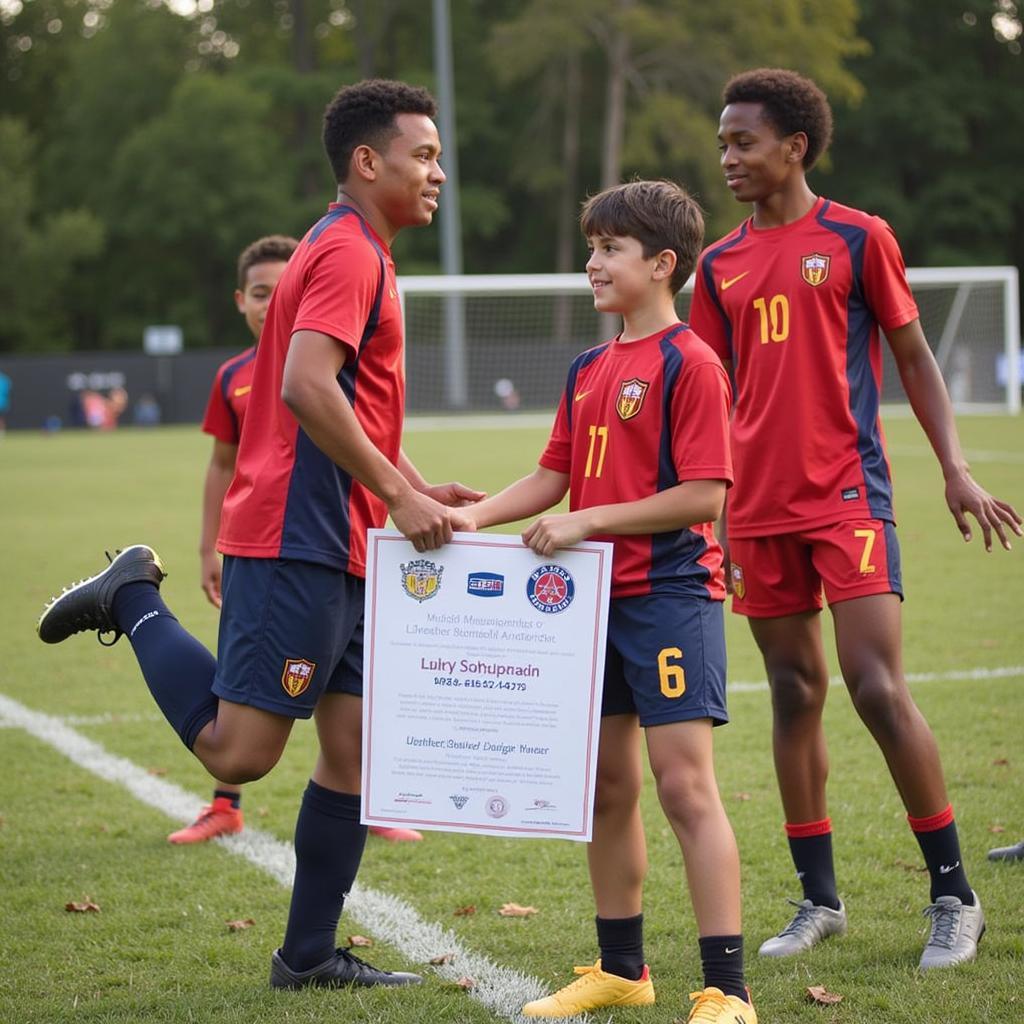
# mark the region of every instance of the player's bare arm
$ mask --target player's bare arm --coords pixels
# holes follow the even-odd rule
[[[477,490],[457,482],[450,482],[434,485],[427,483],[411,461],[403,449],[399,452],[398,469],[410,484],[418,491],[449,507],[464,507],[477,503],[486,497],[486,492]]]
[[[636,501],[594,506],[569,513],[544,515],[523,532],[523,541],[541,556],[551,556],[557,549],[571,546],[591,535],[642,535],[662,533],[717,519],[724,505],[726,484],[723,480],[702,479],[684,482],[666,490]]]
[[[336,379],[346,360],[347,348],[328,335],[303,329],[292,336],[283,374],[282,399],[316,445],[333,461],[385,502],[394,525],[420,551],[436,549],[451,539],[453,527],[449,509],[426,494],[421,494],[368,438]]]
[[[947,504],[965,541],[972,540],[972,529],[967,517],[968,513],[976,519],[982,531],[986,551],[992,551],[992,532],[997,535],[1004,549],[1012,548],[1006,531],[1022,536],[1021,517],[1010,504],[992,496],[973,479],[961,447],[950,400],[938,366],[924,336],[919,319],[887,332],[887,339],[892,350],[903,385],[912,407],[939,461],[944,477]]]
[[[471,518],[478,529],[516,521],[534,516],[559,503],[565,495],[569,486],[569,475],[539,465],[534,472],[510,485],[495,495],[467,509],[465,514]]]
[[[201,586],[209,601],[217,608],[221,608],[221,561],[216,549],[216,544],[223,501],[234,474],[238,446],[215,438],[212,452],[205,479],[202,506],[202,527],[199,551],[201,564]]]

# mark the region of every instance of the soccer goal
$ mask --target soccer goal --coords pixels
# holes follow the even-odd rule
[[[409,411],[414,413],[550,410],[557,404],[570,360],[579,352],[611,336],[618,329],[613,318],[596,314],[585,274],[477,275],[404,277],[399,279],[406,325]],[[1017,268],[1010,267],[912,268],[907,271],[925,330],[958,412],[1020,412],[1021,403],[1021,349]],[[882,401],[888,406],[908,405],[890,354],[886,345]],[[693,284],[692,277],[677,299],[681,318],[688,316]]]

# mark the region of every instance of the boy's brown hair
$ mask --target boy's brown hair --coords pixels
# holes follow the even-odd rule
[[[258,239],[246,247],[239,256],[237,265],[238,279],[238,290],[244,291],[247,281],[247,274],[250,268],[259,264],[273,262],[287,262],[299,244],[296,239],[281,235],[271,235]]]
[[[665,249],[674,251],[678,262],[669,282],[673,296],[681,289],[695,268],[703,244],[704,224],[701,207],[680,185],[668,180],[637,180],[606,189],[587,199],[582,208],[580,224],[584,237],[603,235],[634,238],[641,243],[644,258],[649,259]]]

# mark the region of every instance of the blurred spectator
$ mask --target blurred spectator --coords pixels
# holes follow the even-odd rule
[[[133,405],[133,423],[138,426],[155,426],[161,422],[161,410],[157,399],[151,393],[144,393]]]
[[[6,432],[6,420],[10,403],[11,381],[7,375],[0,371],[0,436]]]
[[[124,388],[112,388],[107,397],[98,391],[84,390],[80,393],[80,403],[85,426],[91,429],[110,430],[115,428],[127,405],[128,396]]]

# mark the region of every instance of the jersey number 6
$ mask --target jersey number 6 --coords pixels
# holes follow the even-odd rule
[[[668,698],[673,699],[682,696],[686,689],[684,668],[679,664],[670,663],[669,659],[682,659],[682,651],[676,647],[669,647],[661,650],[658,655],[658,661],[660,688],[663,695]]]

